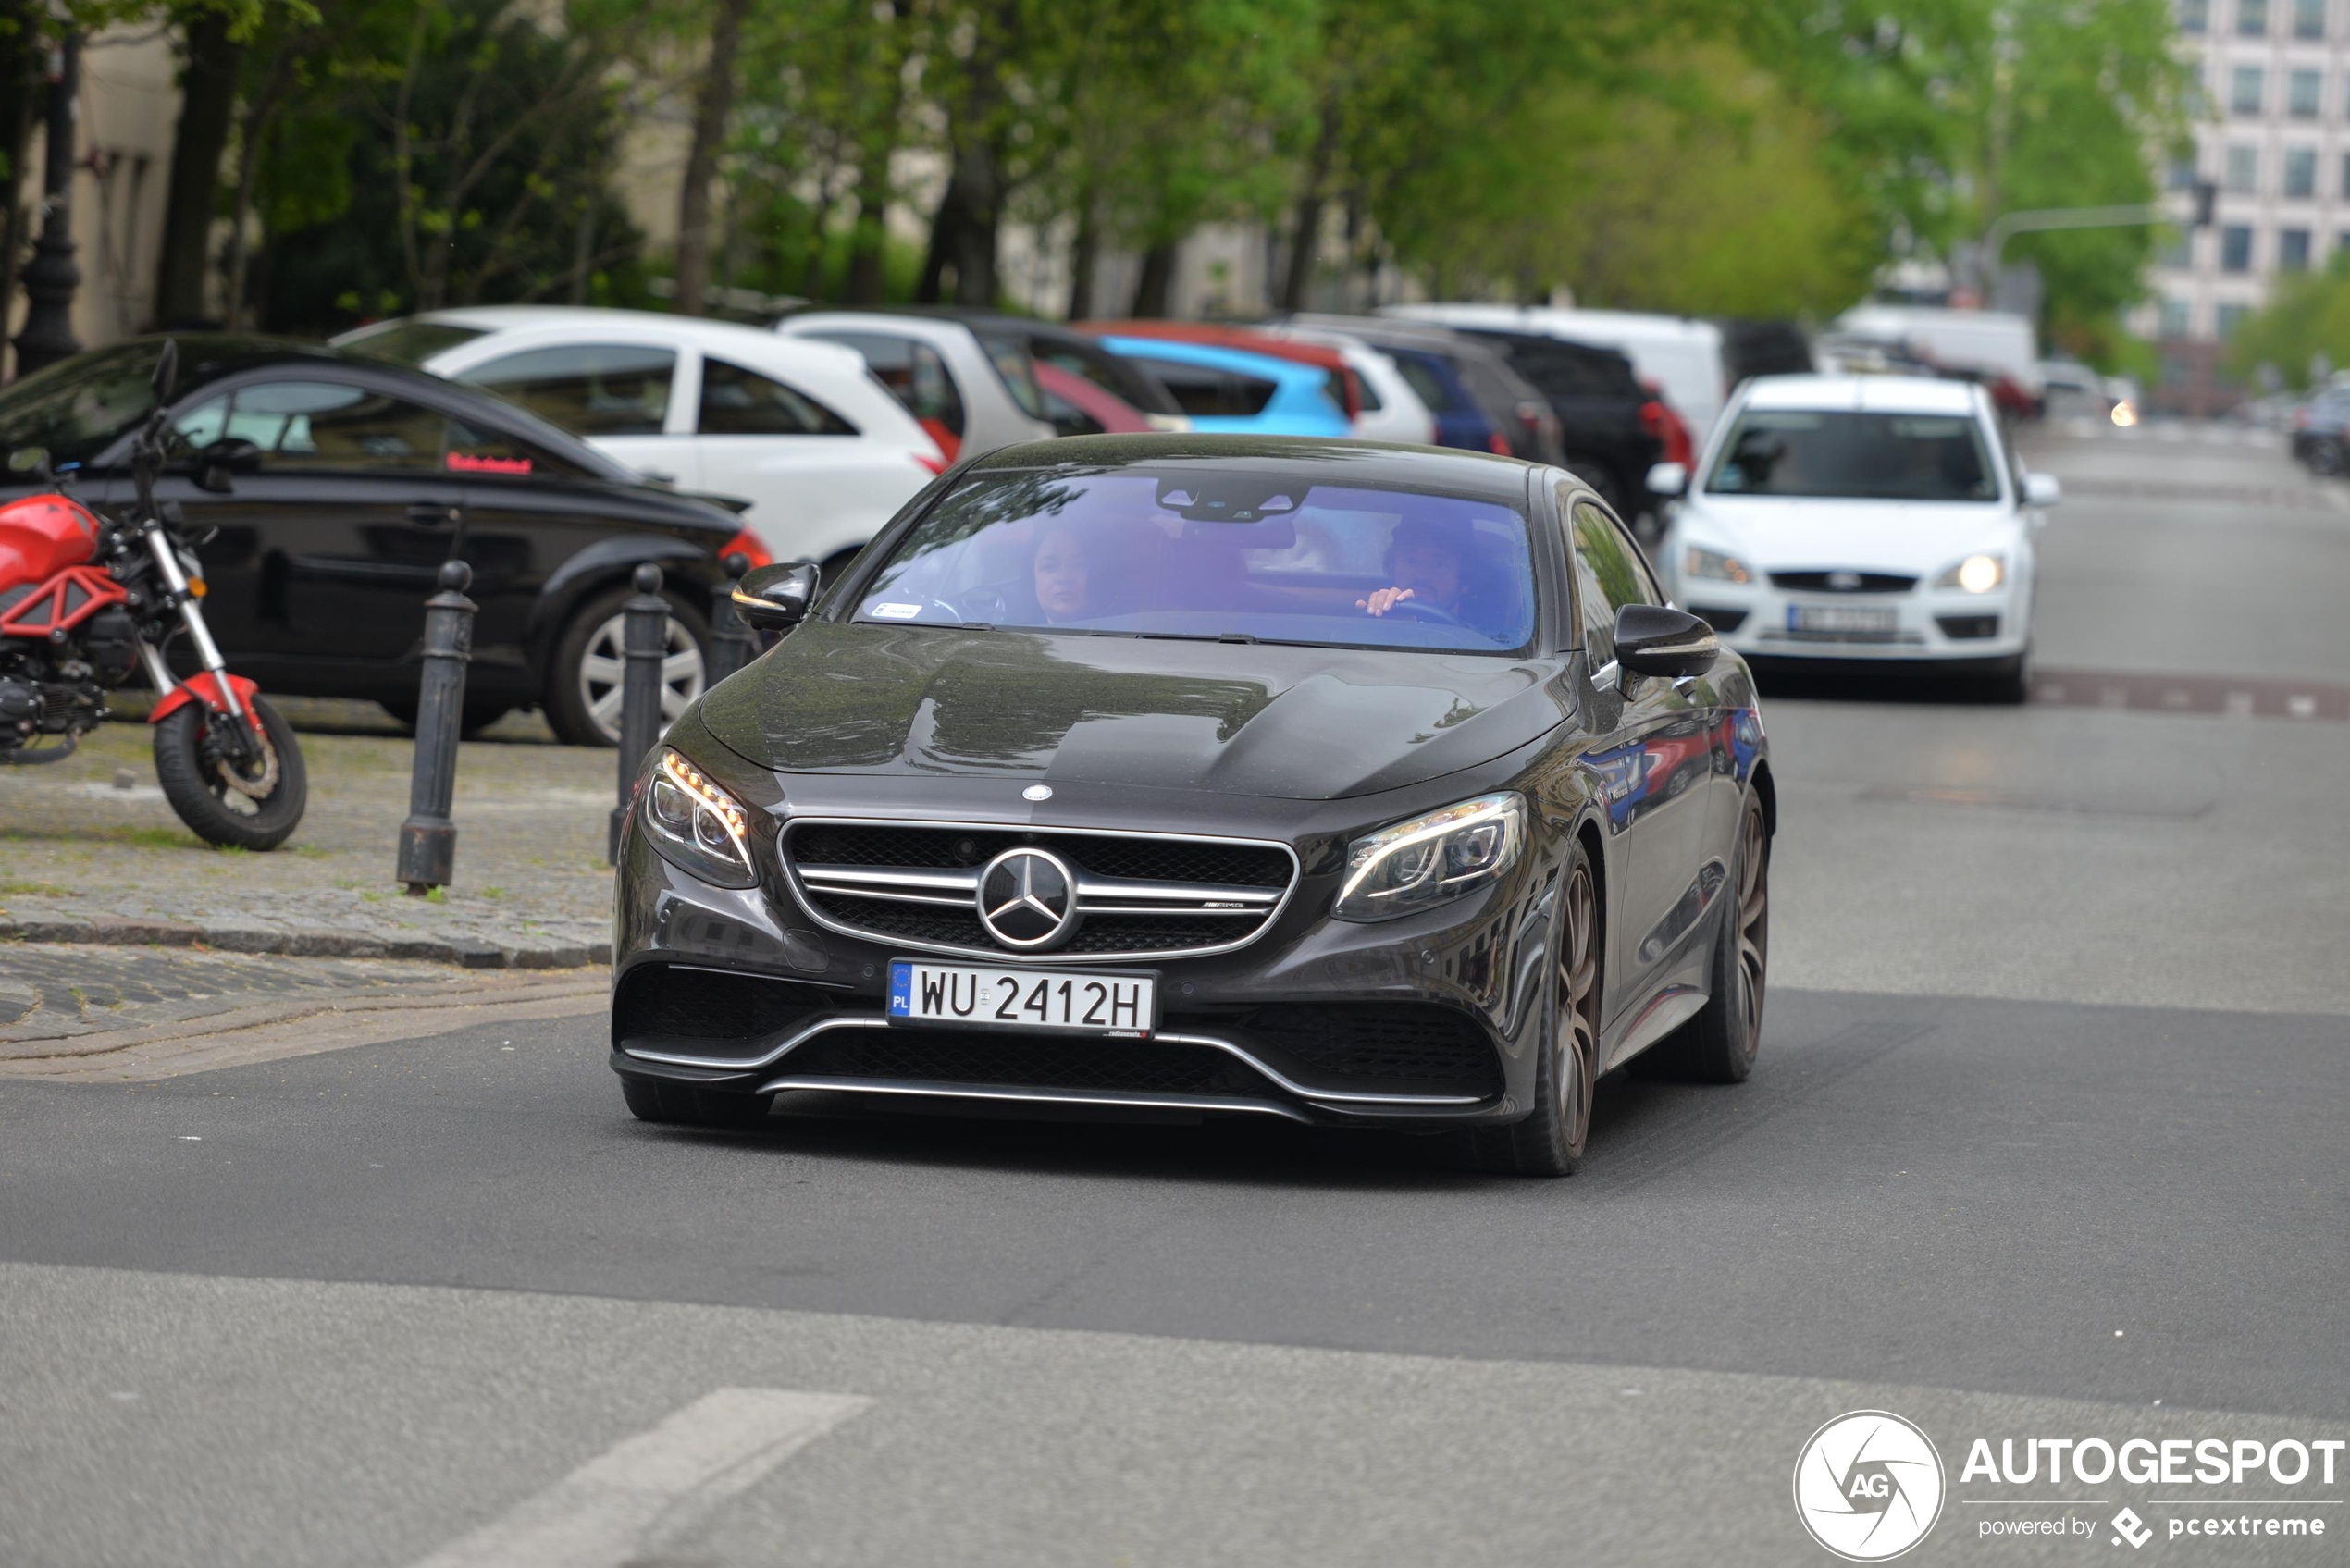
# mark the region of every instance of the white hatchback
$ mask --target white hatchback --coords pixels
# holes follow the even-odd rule
[[[2022,473],[2012,461],[1989,397],[1973,384],[1916,377],[1789,376],[1753,378],[1734,396],[1692,475],[1676,463],[1656,465],[1649,488],[1674,501],[1657,562],[1677,604],[1713,623],[1720,639],[1752,660],[1873,661],[1985,676],[2001,700],[2022,701],[2027,693],[2035,569],[2034,535],[2060,494],[2053,476]]]
[[[946,464],[938,447],[851,350],[733,324],[648,313],[563,307],[501,306],[451,309],[379,324],[342,336],[338,344],[398,359],[514,400],[645,475],[687,490],[749,501],[745,522],[773,559],[827,562],[826,580]]]

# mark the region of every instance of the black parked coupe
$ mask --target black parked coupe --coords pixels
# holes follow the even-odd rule
[[[1598,1077],[1626,1060],[1720,1081],[1744,1079],[1755,1059],[1763,1006],[1774,787],[1749,671],[1699,620],[1667,606],[1636,545],[1584,483],[1559,469],[1478,454],[1339,442],[1169,435],[1085,438],[1006,448],[954,469],[912,501],[811,612],[812,568],[765,567],[736,591],[754,622],[796,630],[684,713],[649,760],[625,836],[616,915],[612,1059],[632,1111],[650,1120],[741,1125],[795,1090],[1133,1107],[1456,1132],[1487,1167],[1563,1175],[1582,1157]]]
[[[519,706],[542,706],[558,735],[576,744],[611,744],[618,735],[621,604],[637,564],[660,563],[674,607],[664,705],[674,715],[701,693],[707,605],[740,525],[723,507],[641,484],[629,471],[526,410],[439,377],[322,347],[234,335],[182,335],[171,462],[156,488],[159,500],[179,503],[199,549],[208,587],[206,616],[230,666],[275,693],[367,698],[413,720],[425,601],[446,558],[471,563],[477,614],[465,704],[469,728]],[[130,439],[151,408],[148,382],[163,340],[149,338],[84,353],[0,391],[0,454],[39,446],[83,500],[105,509],[128,500]],[[0,472],[0,485],[21,490],[31,479]]]

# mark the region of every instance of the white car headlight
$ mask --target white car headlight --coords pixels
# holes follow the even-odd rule
[[[748,849],[748,814],[742,806],[674,749],[663,748],[646,789],[643,820],[658,852],[694,876],[718,886],[748,888],[758,880]]]
[[[1753,574],[1744,562],[1733,555],[1692,545],[1686,549],[1684,559],[1687,577],[1725,580],[1742,585],[1753,581]]]
[[[1464,801],[1354,840],[1348,851],[1347,879],[1332,910],[1337,919],[1358,921],[1379,920],[1416,911],[1457,897],[1502,878],[1519,857],[1525,841],[1525,797],[1515,792],[1501,792]]]
[[[1941,588],[1959,588],[1973,594],[1987,593],[1999,586],[2006,579],[2005,562],[1998,555],[1974,554],[1951,566],[1936,578],[1935,586]]]

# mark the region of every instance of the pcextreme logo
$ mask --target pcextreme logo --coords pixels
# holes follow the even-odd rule
[[[1794,1498],[1799,1518],[1815,1541],[1834,1555],[1851,1562],[1876,1562],[1902,1555],[1925,1537],[1940,1515],[1947,1488],[1942,1462],[1933,1443],[1916,1425],[1888,1412],[1868,1410],[1841,1414],[1815,1431],[1801,1450],[1794,1473]]]

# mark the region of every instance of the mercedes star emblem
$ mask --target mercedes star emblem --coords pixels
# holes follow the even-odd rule
[[[1070,935],[1078,921],[1074,877],[1066,863],[1047,850],[1022,847],[1007,850],[988,862],[979,875],[975,900],[979,920],[985,930],[1000,945],[1016,950],[1035,951],[1057,945]]]
[[[1054,793],[1050,785],[1036,784],[1029,786],[1023,790],[1023,798],[1032,802],[1042,802],[1051,798]]]

